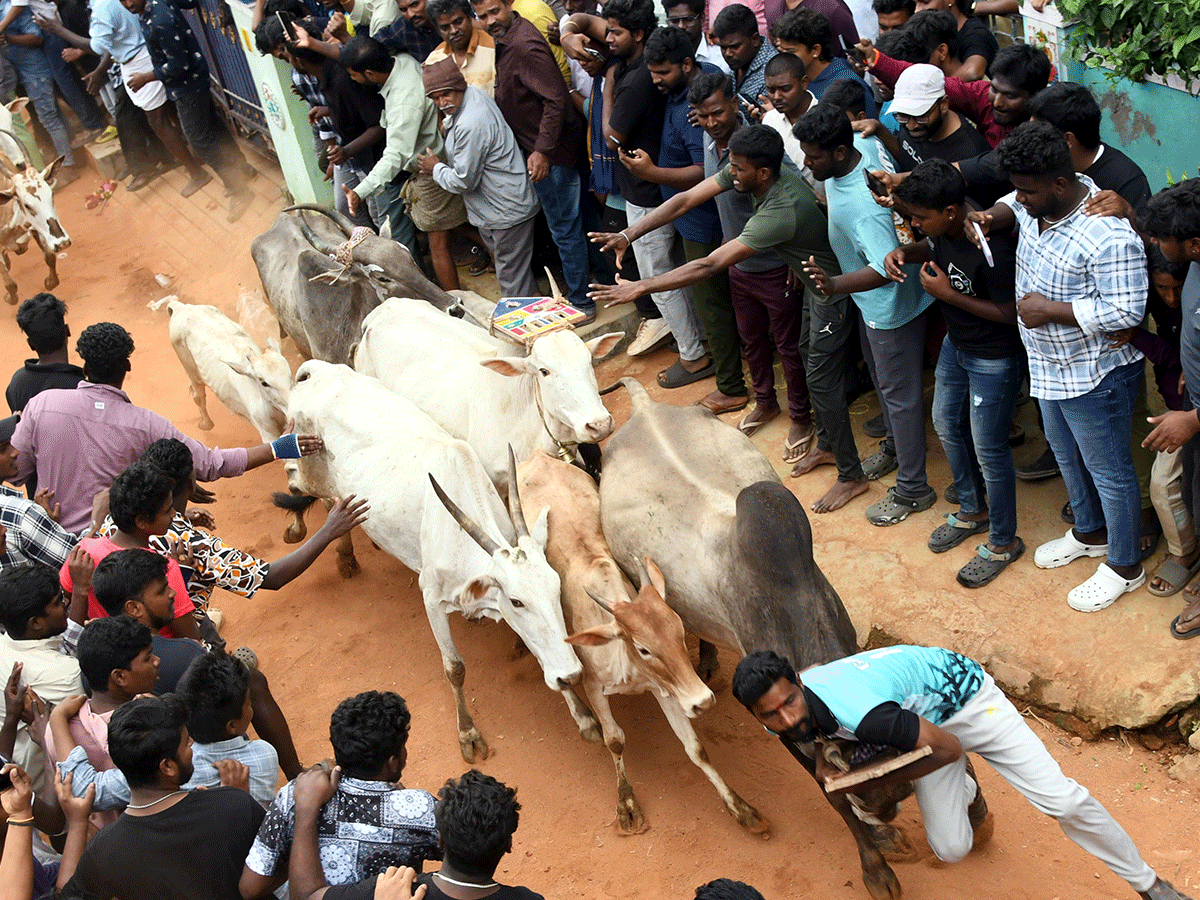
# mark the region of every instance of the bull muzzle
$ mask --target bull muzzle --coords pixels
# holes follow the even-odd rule
[[[610,414],[602,418],[594,420],[586,424],[585,429],[589,438],[588,442],[594,443],[606,438],[613,432],[615,425],[613,417]]]
[[[56,218],[48,219],[47,228],[50,238],[46,243],[48,252],[56,253],[66,249],[71,245],[71,240],[69,236],[63,229]]]

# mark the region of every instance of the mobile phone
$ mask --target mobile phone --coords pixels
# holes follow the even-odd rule
[[[753,109],[761,111],[763,109],[757,101],[757,100],[749,98],[742,94],[738,94],[739,98],[746,106],[748,110]]]
[[[583,48],[584,52],[588,54],[594,58],[598,60],[602,60],[603,56],[600,52],[590,47],[584,46]]]
[[[993,255],[988,244],[987,239],[978,222],[972,221],[971,223],[978,238],[980,248],[983,253],[988,266],[994,268],[995,264]]]
[[[282,13],[278,10],[276,13],[277,20],[281,27],[285,41],[288,43],[294,43],[294,36],[287,23],[282,17]]]
[[[874,175],[871,171],[864,169],[864,176],[869,189],[874,195],[882,198],[889,196],[889,191],[886,185],[879,177]]]
[[[11,789],[13,785],[10,775],[6,772],[1,774],[0,775],[0,792]],[[1,755],[0,756],[0,768],[1,768],[11,761]]]
[[[838,33],[839,42],[846,56],[864,66],[867,60],[861,50],[855,45],[848,45],[843,35]]]

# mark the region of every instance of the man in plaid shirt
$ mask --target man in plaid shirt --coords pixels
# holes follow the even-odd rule
[[[1142,322],[1149,285],[1143,242],[1127,220],[1085,214],[1082,206],[1099,190],[1091,180],[1075,173],[1066,139],[1049,124],[1029,122],[1018,127],[996,147],[999,160],[1016,189],[982,216],[991,229],[1019,227],[1016,280],[1019,327],[1029,360],[1031,392],[1039,400],[1048,439],[1061,470],[1075,516],[1075,528],[1036,549],[1034,561],[1041,568],[1057,568],[1082,557],[1107,557],[1091,577],[1068,593],[1068,605],[1081,612],[1097,612],[1144,583],[1139,544],[1140,496],[1130,450],[1132,416],[1145,361],[1140,351],[1113,338],[1113,334]]]
[[[64,530],[39,503],[29,500],[19,491],[0,484],[0,569],[22,563],[40,563],[58,570],[64,565],[79,537]],[[19,452],[9,443],[20,417],[15,415],[0,420],[0,482],[16,477]]]

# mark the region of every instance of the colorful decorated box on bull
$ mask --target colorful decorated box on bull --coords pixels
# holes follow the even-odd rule
[[[493,312],[491,326],[493,333],[503,332],[520,343],[528,344],[543,334],[577,324],[587,315],[560,298],[550,297],[501,298]]]

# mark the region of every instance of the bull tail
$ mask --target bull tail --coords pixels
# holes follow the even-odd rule
[[[638,380],[629,376],[621,378],[613,384],[599,391],[599,395],[606,395],[613,392],[619,387],[623,385],[629,393],[634,412],[638,411],[653,402],[648,393]]]
[[[272,496],[273,506],[287,511],[302,514],[306,512],[313,504],[317,502],[318,498],[313,496],[283,492],[274,492]]]

